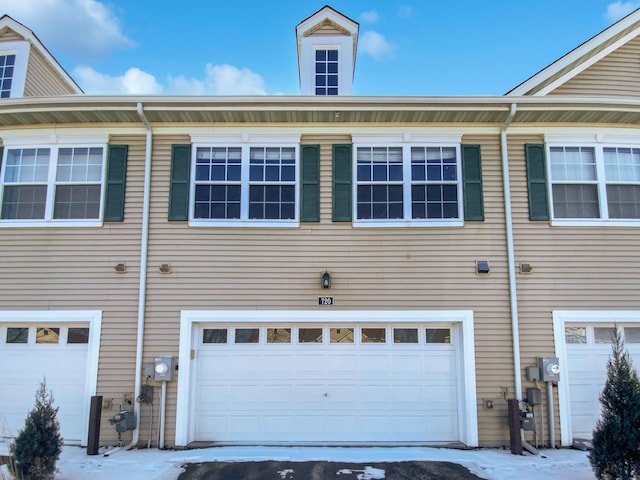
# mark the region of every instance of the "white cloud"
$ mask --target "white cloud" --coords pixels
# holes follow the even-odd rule
[[[207,64],[205,68],[205,77],[203,80],[195,79],[188,79],[183,76],[173,77],[169,77],[168,86],[169,93],[192,95],[265,95],[266,91],[263,78],[259,75],[246,68],[240,69],[234,66],[225,64],[221,65],[215,65]]]
[[[366,31],[361,35],[358,47],[361,52],[371,55],[375,60],[383,60],[387,58],[391,58],[393,55],[393,45],[386,40],[384,36],[374,31]]]
[[[411,16],[413,12],[412,7],[404,5],[400,6],[398,10],[397,15],[401,17],[409,17]]]
[[[160,84],[153,75],[134,67],[129,69],[122,76],[113,76],[101,73],[88,66],[81,66],[74,69],[73,74],[79,84],[87,94],[127,94],[148,95],[165,94],[192,95],[266,95],[263,77],[246,68],[240,69],[230,65],[215,65],[207,64],[205,68],[205,75],[204,79],[188,78],[182,75],[174,77],[168,76],[166,85]]]
[[[605,15],[608,20],[613,23],[619,20],[633,11],[638,8],[640,8],[640,1],[631,1],[623,2],[619,0],[615,2],[608,5],[606,15]]]
[[[105,56],[111,51],[115,49],[132,47],[136,44],[122,32],[120,21],[109,7],[97,0],[0,0],[0,11],[9,15],[34,32],[49,47],[53,50],[75,56],[82,61],[96,60]]]
[[[88,66],[82,66],[75,68],[73,74],[79,84],[87,94],[135,94],[144,95],[159,94],[163,92],[163,87],[156,80],[154,76],[135,67],[128,70],[121,76],[112,76],[100,73]]]
[[[360,16],[360,20],[364,23],[377,23],[380,19],[380,17],[376,10],[370,10],[372,11],[367,11],[363,12]]]

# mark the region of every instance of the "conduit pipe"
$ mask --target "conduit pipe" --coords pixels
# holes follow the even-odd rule
[[[133,430],[131,443],[125,449],[135,448],[139,441],[140,433],[140,404],[137,400],[141,392],[142,369],[144,336],[144,328],[146,308],[147,264],[150,209],[151,154],[152,150],[152,129],[144,113],[142,103],[137,103],[137,112],[146,130],[145,161],[143,199],[143,206],[140,259],[140,268],[137,323],[137,343],[136,350],[134,396],[133,401],[137,427]]]
[[[519,402],[522,401],[522,392],[521,369],[518,312],[516,282],[516,269],[515,262],[511,202],[507,135],[507,131],[517,111],[517,106],[514,102],[510,108],[509,114],[503,125],[500,134],[502,157],[502,166],[506,233],[508,266],[508,270],[512,331],[513,356],[514,368],[515,392],[516,398]]]

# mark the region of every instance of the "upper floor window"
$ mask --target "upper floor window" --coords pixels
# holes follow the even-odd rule
[[[398,145],[396,146],[357,146],[355,168],[356,188],[355,195],[356,222],[373,223],[380,221],[387,223],[400,223],[404,222],[449,224],[461,222],[462,216],[462,199],[461,168],[459,145]]]
[[[315,61],[315,95],[324,96],[338,95],[338,49],[317,49]]]
[[[219,222],[226,224],[237,222],[253,221],[263,224],[274,222],[278,224],[289,224],[298,222],[298,145],[244,145],[224,145],[198,146],[194,149],[192,193],[191,217],[194,222]]]
[[[594,219],[607,220],[640,219],[640,148],[595,145],[583,146],[550,146],[549,151],[553,219]]]
[[[15,54],[11,54],[7,55],[0,55],[0,98],[9,98],[11,94],[11,89],[13,81],[14,75],[16,56]]]
[[[35,146],[33,147],[6,147],[0,185],[1,221],[16,223],[20,222],[101,220],[102,189],[105,159],[105,148],[101,146]]]

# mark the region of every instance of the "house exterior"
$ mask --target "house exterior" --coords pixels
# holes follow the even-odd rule
[[[598,394],[604,383],[612,327],[620,329],[632,354],[640,349],[639,255],[640,181],[640,93],[636,83],[640,45],[640,11],[634,12],[501,97],[352,97],[358,23],[326,6],[296,26],[301,96],[218,97],[85,96],[31,31],[7,16],[0,18],[0,60],[22,66],[3,71],[11,86],[0,101],[0,137],[3,149],[0,176],[0,283],[0,359],[5,367],[0,374],[0,438],[11,438],[21,426],[39,381],[44,377],[55,395],[65,442],[86,445],[90,397],[102,396],[100,443],[181,447],[203,444],[399,444],[499,446],[508,444],[507,398],[528,399],[528,388],[540,387],[540,401],[533,406],[538,444],[569,445],[577,438],[588,438],[599,411]],[[536,379],[540,358],[558,358],[559,380]],[[135,429],[118,433],[108,420],[123,410],[135,413]]]

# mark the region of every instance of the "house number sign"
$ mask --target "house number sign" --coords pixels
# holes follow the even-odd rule
[[[334,298],[332,297],[318,297],[318,305],[324,306],[333,305],[334,303]]]

